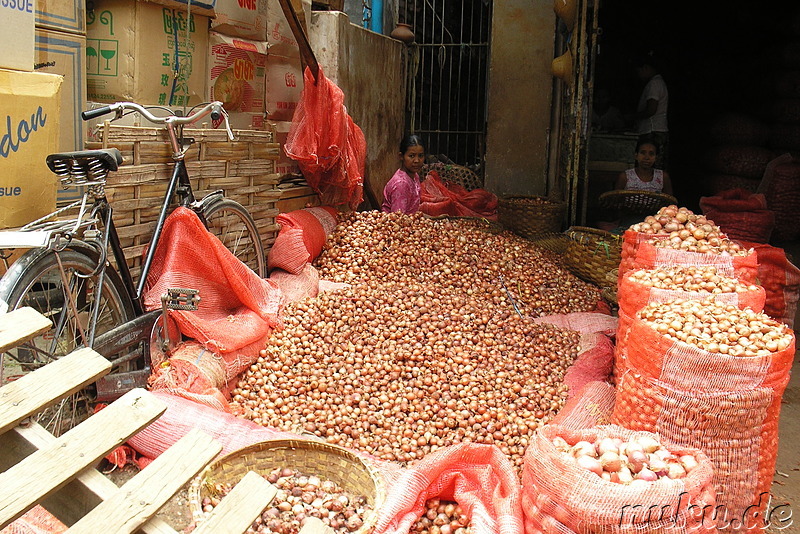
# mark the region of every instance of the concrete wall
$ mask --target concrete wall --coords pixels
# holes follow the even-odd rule
[[[312,13],[309,40],[316,57],[326,76],[344,91],[346,108],[354,121],[364,132],[367,143],[366,175],[379,202],[382,201],[382,189],[399,166],[398,147],[404,128],[405,80],[404,62],[405,45],[393,39],[365,29],[356,24],[352,24],[344,12],[330,12],[320,11]]]
[[[550,122],[552,85],[551,62],[554,56],[553,42],[556,21],[552,1],[508,0],[494,0],[493,12],[489,88],[487,146],[485,187],[499,196],[516,195],[542,195],[546,193],[547,151]]]

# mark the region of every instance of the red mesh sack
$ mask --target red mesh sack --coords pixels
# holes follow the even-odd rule
[[[653,239],[665,239],[669,236],[665,234],[656,235],[638,232],[627,228],[623,235],[623,240],[621,250],[621,260],[618,275],[618,285],[621,280],[623,275],[636,266],[636,255],[641,244]]]
[[[760,243],[754,243],[742,242],[744,246],[754,248],[758,255],[758,280],[765,290],[766,299],[763,311],[769,316],[791,327],[794,324],[798,301],[800,297],[800,269],[789,261],[783,249]]]
[[[316,190],[325,204],[338,205],[344,202],[354,209],[361,203],[363,196],[363,183],[366,155],[366,141],[362,131],[347,113],[342,90],[326,77],[320,68],[316,83],[310,70],[306,68],[304,74],[304,87],[294,115],[284,148],[286,155],[296,161],[310,187]]]
[[[705,190],[712,195],[716,195],[723,191],[731,189],[743,189],[755,193],[761,181],[761,177],[755,178],[742,177],[734,175],[714,173],[703,177]]]
[[[314,207],[301,209],[279,214],[276,218],[276,223],[280,225],[280,230],[268,254],[268,270],[280,269],[293,274],[300,274],[306,265],[318,257],[321,253],[328,235],[332,232],[336,224],[336,211],[329,207]]]
[[[320,282],[318,270],[308,262],[299,274],[294,274],[278,269],[274,270],[270,275],[269,279],[275,283],[280,289],[284,297],[284,303],[286,304],[304,299],[310,297],[316,297],[319,293],[319,284]]]
[[[658,267],[675,265],[688,266],[715,266],[719,274],[730,277],[736,277],[745,284],[756,284],[758,263],[756,251],[752,250],[745,256],[734,256],[727,254],[701,253],[674,249],[669,247],[657,247],[651,242],[644,241],[638,248],[633,262],[629,269],[650,269]]]
[[[281,292],[274,283],[261,278],[239,260],[212,234],[207,231],[194,212],[186,208],[177,208],[166,220],[160,242],[155,254],[145,289],[144,304],[147,310],[161,309],[161,296],[171,287],[199,289],[200,302],[197,311],[174,310],[169,313],[183,335],[198,342],[214,353],[222,356],[225,360],[226,381],[229,381],[254,361],[273,329],[280,326],[279,317],[281,302]]]
[[[788,380],[795,349],[794,341],[784,350],[765,357],[736,357],[705,351],[694,346],[671,340],[637,318],[632,323],[627,344],[627,367],[618,384],[612,422],[632,429],[654,432],[674,443],[703,450],[715,464],[714,481],[717,486],[717,503],[726,512],[719,519],[719,527],[724,530],[730,527],[730,521],[740,518],[753,506],[764,516],[762,493],[769,491],[776,461],[780,404]],[[766,528],[762,523],[749,530],[758,532]]]
[[[586,429],[609,424],[615,402],[616,392],[615,387],[604,381],[593,381],[587,383],[571,396],[565,405],[551,421],[550,424],[557,425],[572,429]]]
[[[40,505],[36,505],[23,515],[0,531],[3,534],[61,534],[67,532],[68,527],[44,508]]]
[[[763,194],[758,194],[739,188],[719,192],[716,196],[708,197],[701,197],[699,203],[704,215],[713,221],[730,239],[751,241],[764,243],[768,242],[775,224],[775,213],[768,209],[766,199]]]
[[[770,162],[757,192],[763,193],[769,206],[775,212],[775,227],[771,238],[778,241],[790,241],[800,238],[800,226],[798,222],[798,213],[800,213],[800,160],[794,158],[788,153]]]
[[[619,318],[614,356],[614,371],[615,379],[619,378],[625,367],[625,352],[626,340],[630,326],[638,311],[651,303],[661,303],[679,299],[688,300],[703,300],[713,295],[709,292],[692,292],[681,290],[669,290],[650,287],[629,277],[633,271],[629,271],[621,280],[618,289]],[[719,293],[713,294],[714,298],[719,301],[735,305],[741,309],[749,308],[757,312],[763,311],[766,298],[766,293],[764,288],[760,286],[755,286],[747,291],[731,293]]]
[[[390,487],[383,505],[379,511],[374,534],[408,534],[412,526],[424,513],[426,501],[435,498],[458,502],[470,519],[470,530],[475,534],[519,534],[523,529],[519,484],[516,471],[509,458],[495,445],[468,443],[461,443],[440,449],[424,457],[412,466]]]
[[[751,178],[761,178],[768,163],[775,157],[775,153],[769,149],[757,146],[728,146],[711,148],[705,155],[705,167],[717,173],[741,176]]]
[[[469,191],[459,184],[443,182],[436,171],[430,171],[421,185],[421,196],[420,211],[429,215],[436,216],[442,215],[485,218],[491,220],[497,220],[497,210],[498,200],[495,195],[483,189],[476,189]]]
[[[572,457],[567,457],[554,446],[553,439],[559,436],[571,445],[581,441],[595,442],[606,437],[627,440],[638,433],[616,426],[606,426],[590,429],[574,429],[550,424],[539,428],[534,434],[526,451],[522,475],[522,505],[525,516],[525,534],[557,533],[561,534],[666,532],[687,533],[713,532],[716,527],[703,519],[702,513],[714,507],[715,501],[712,464],[703,452],[692,448],[671,444],[650,434],[675,455],[690,454],[698,458],[698,466],[691,470],[684,479],[663,478],[642,488],[604,480],[596,474],[578,465]]]

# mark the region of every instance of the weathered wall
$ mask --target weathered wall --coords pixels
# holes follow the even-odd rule
[[[550,68],[553,55],[555,16],[552,2],[523,0],[494,0],[493,12],[489,88],[485,187],[499,196],[514,195],[541,195],[546,193],[547,149],[551,110],[552,77]]]
[[[399,166],[397,146],[403,134],[405,91],[403,61],[405,46],[400,42],[353,24],[345,13],[319,11],[312,14],[309,40],[319,63],[326,76],[343,90],[348,113],[364,132],[367,143],[366,175],[378,200],[382,202],[382,189]]]

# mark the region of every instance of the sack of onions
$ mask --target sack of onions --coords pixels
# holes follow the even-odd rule
[[[621,424],[631,429],[655,432],[671,442],[703,450],[715,465],[714,481],[718,489],[717,503],[734,517],[740,517],[750,505],[764,506],[759,497],[771,484],[777,451],[777,428],[781,399],[787,384],[795,349],[795,334],[785,325],[750,309],[743,309],[710,298],[702,301],[681,300],[649,304],[636,314],[627,337],[625,370],[618,384],[612,423]]]
[[[620,281],[618,292],[619,316],[615,352],[615,376],[619,376],[624,368],[624,349],[629,328],[635,313],[649,304],[679,299],[690,300],[702,300],[712,296],[719,302],[735,305],[741,309],[748,308],[759,312],[763,310],[766,297],[764,287],[743,283],[737,279],[719,273],[714,265],[696,266],[685,266],[675,265],[629,271]]]
[[[672,445],[662,441],[654,434],[630,431],[614,425],[585,429],[573,429],[551,424],[537,430],[526,452],[522,475],[522,498],[526,534],[536,534],[548,532],[571,533],[593,532],[614,533],[653,532],[711,532],[716,526],[703,519],[703,511],[713,510],[715,503],[712,463],[703,452],[693,448]]]
[[[663,207],[654,215],[645,217],[643,221],[635,224],[625,231],[623,238],[619,276],[620,282],[622,277],[626,272],[634,267],[636,255],[639,247],[642,243],[658,240],[668,239],[672,231],[683,231],[688,223],[699,225],[710,223],[704,216],[695,214],[687,208],[672,205]]]

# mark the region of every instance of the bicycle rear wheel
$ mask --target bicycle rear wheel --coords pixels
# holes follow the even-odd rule
[[[263,247],[258,229],[252,217],[244,206],[233,200],[224,198],[217,198],[203,204],[202,213],[208,229],[241,261],[263,278],[267,276],[266,263]]]
[[[27,306],[33,308],[53,322],[53,328],[21,345],[0,355],[0,385],[10,382],[71,352],[78,347],[85,346],[83,335],[87,330],[94,304],[100,306],[95,331],[95,337],[135,317],[134,307],[118,273],[111,268],[106,268],[102,295],[97,295],[98,275],[93,274],[99,258],[95,250],[85,245],[74,244],[58,254],[64,269],[63,278],[55,252],[45,249],[33,249],[14,262],[0,281],[0,297],[8,303],[10,310]],[[96,392],[92,385],[38,414],[38,422],[55,435],[60,435],[81,422],[92,413]],[[131,371],[143,365],[143,359],[126,360],[112,367],[111,373]]]

